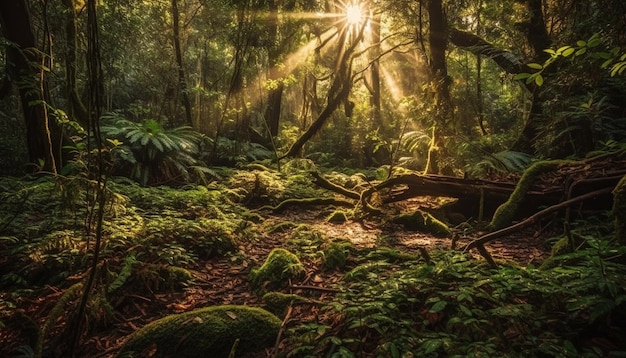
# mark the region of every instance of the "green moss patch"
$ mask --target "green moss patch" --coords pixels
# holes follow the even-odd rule
[[[341,210],[334,210],[326,219],[326,221],[332,223],[337,224],[344,223],[348,221],[348,215],[345,211]]]
[[[151,357],[174,357],[189,358],[224,357],[228,356],[237,341],[236,357],[243,353],[259,351],[273,344],[281,324],[281,320],[269,312],[260,308],[244,306],[226,305],[224,306],[214,306],[179,314],[167,316],[148,324],[131,335],[122,347],[117,357],[140,357],[146,351],[156,352]]]
[[[294,294],[287,294],[279,292],[269,292],[263,295],[262,299],[265,304],[267,309],[271,312],[277,315],[283,315],[287,308],[287,307],[295,303],[309,302],[307,301],[309,300],[302,296]]]
[[[304,273],[304,267],[296,255],[285,249],[277,248],[271,251],[264,263],[260,268],[253,268],[250,273],[249,277],[252,285],[255,289],[260,289],[264,286],[271,288],[279,288],[286,280],[300,276]]]
[[[403,225],[406,230],[416,231],[428,233],[438,237],[451,237],[451,232],[447,225],[430,214],[420,210],[413,211],[414,212],[397,216],[392,220],[394,223]]]

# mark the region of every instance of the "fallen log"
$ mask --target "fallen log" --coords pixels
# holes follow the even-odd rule
[[[584,194],[549,207],[538,212],[524,220],[518,223],[484,235],[472,241],[465,247],[464,252],[466,252],[474,248],[477,248],[483,257],[489,262],[492,267],[496,264],[488,252],[485,248],[484,245],[489,242],[534,224],[540,219],[557,211],[564,209],[573,205],[592,198],[611,193],[613,191],[613,187],[609,187]]]

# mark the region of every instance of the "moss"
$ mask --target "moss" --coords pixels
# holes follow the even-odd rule
[[[380,260],[392,263],[407,261],[412,261],[420,259],[418,256],[409,254],[398,250],[386,247],[379,247],[367,254],[367,260]]]
[[[340,268],[340,269],[344,268],[352,246],[350,242],[338,241],[333,242],[323,251],[324,255],[324,267],[328,269]]]
[[[348,272],[344,275],[343,280],[348,282],[361,281],[365,281],[368,277],[372,276],[377,277],[380,272],[387,270],[392,265],[387,262],[377,261],[372,261],[358,266]]]
[[[269,228],[268,233],[270,234],[286,232],[298,226],[294,222],[288,221],[283,221]]]
[[[80,296],[83,289],[83,282],[78,282],[69,287],[61,296],[48,315],[37,337],[35,348],[35,356],[41,357],[43,349],[44,341],[46,335],[51,329],[65,311],[66,307],[71,301]]]
[[[343,223],[348,221],[348,216],[346,212],[342,210],[334,210],[326,219],[326,221],[332,223]]]
[[[184,268],[175,266],[165,266],[160,273],[160,276],[164,279],[164,283],[166,287],[173,288],[180,288],[185,286],[192,280],[192,276],[191,272]]]
[[[425,232],[438,237],[451,237],[451,232],[447,225],[430,214],[420,210],[416,210],[415,212],[396,216],[393,220],[393,222],[404,226],[406,230]]]
[[[527,192],[529,191],[537,178],[543,173],[554,170],[563,165],[573,163],[572,161],[560,160],[554,160],[550,161],[543,161],[537,162],[530,166],[524,173],[517,184],[515,189],[507,201],[498,207],[494,214],[491,222],[488,226],[489,230],[497,230],[510,225]]]
[[[287,294],[279,292],[269,292],[263,295],[262,299],[265,304],[267,309],[271,312],[277,315],[283,315],[288,306],[296,302],[309,302],[306,298],[299,295],[293,294]]]
[[[130,335],[116,357],[138,357],[148,351],[154,352],[150,357],[181,357],[185,358],[206,357],[226,357],[237,340],[237,357],[243,353],[259,351],[273,344],[281,324],[281,320],[269,312],[260,308],[244,306],[227,305],[209,307],[180,314],[171,315],[152,322]]]
[[[268,288],[276,288],[281,286],[286,280],[300,276],[304,273],[304,267],[296,255],[287,250],[279,248],[276,248],[271,251],[264,263],[260,268],[253,268],[250,273],[250,277],[251,285],[256,289],[261,289],[266,282]]]
[[[298,257],[313,258],[318,258],[321,254],[320,246],[321,248],[328,240],[321,231],[313,229],[310,225],[302,224],[295,228],[291,236],[284,242],[284,247],[298,254]]]
[[[616,239],[622,244],[626,243],[626,176],[624,176],[616,186],[613,192],[613,207],[612,211],[614,219],[614,225],[615,229]]]

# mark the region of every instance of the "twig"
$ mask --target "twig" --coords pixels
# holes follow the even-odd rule
[[[314,290],[318,291],[327,292],[335,292],[339,293],[343,292],[342,290],[338,289],[323,287],[314,286],[310,285],[290,285],[289,288],[292,289]]]

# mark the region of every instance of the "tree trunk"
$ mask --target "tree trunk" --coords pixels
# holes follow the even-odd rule
[[[533,51],[533,62],[542,63],[548,55],[543,50],[551,46],[551,41],[545,26],[545,20],[543,14],[543,5],[542,0],[527,0],[526,3],[529,15],[529,19],[527,25],[526,37],[529,44]],[[512,148],[514,150],[527,153],[533,153],[534,151],[532,144],[537,136],[536,119],[540,119],[543,114],[543,100],[541,92],[538,88],[532,91],[532,106],[520,135]],[[551,71],[551,68],[546,71]]]
[[[70,118],[75,118],[85,128],[88,124],[88,115],[87,110],[80,98],[77,87],[76,80],[77,34],[76,13],[73,0],[62,0],[63,4],[67,13],[66,22],[67,49],[65,56],[66,77],[68,98],[68,113]]]
[[[303,147],[324,125],[338,107],[347,100],[352,86],[352,56],[359,43],[362,39],[364,30],[367,24],[360,24],[360,28],[356,36],[351,36],[351,41],[346,44],[347,32],[347,28],[341,29],[338,41],[340,48],[338,52],[339,54],[336,61],[336,69],[332,83],[328,93],[326,106],[311,125],[296,141],[280,159],[297,156],[301,151]]]
[[[184,64],[180,41],[179,11],[178,6],[178,0],[172,0],[173,36],[174,49],[178,70],[178,74],[179,88],[181,97],[180,97],[185,110],[186,124],[193,127],[193,123],[191,105],[187,89],[187,85],[185,77]]]
[[[270,67],[269,72],[269,81],[275,83],[269,90],[268,95],[267,106],[265,110],[265,118],[269,131],[270,137],[277,137],[279,130],[280,118],[284,85],[282,81],[282,74],[279,68],[279,59],[281,50],[278,44],[278,6],[275,0],[268,0],[269,11],[268,34],[268,63]]]
[[[9,79],[18,84],[19,93],[27,131],[27,144],[30,162],[35,163],[42,161],[42,169],[56,174],[56,165],[52,145],[46,109],[47,102],[43,90],[43,69],[41,65],[42,57],[37,49],[35,37],[31,25],[31,20],[27,2],[23,0],[13,0],[11,1],[0,1],[0,22],[4,37],[14,45],[7,48],[7,55],[8,59],[6,71]]]
[[[435,118],[434,147],[430,154],[429,167],[426,172],[433,173],[441,173],[444,168],[440,168],[441,159],[445,150],[445,133],[450,115],[451,104],[450,93],[450,81],[447,70],[446,52],[448,43],[447,32],[447,24],[444,13],[441,0],[430,0],[428,3],[428,10],[430,23],[429,28],[430,61],[431,83],[434,89],[435,95],[434,101],[435,111]]]

